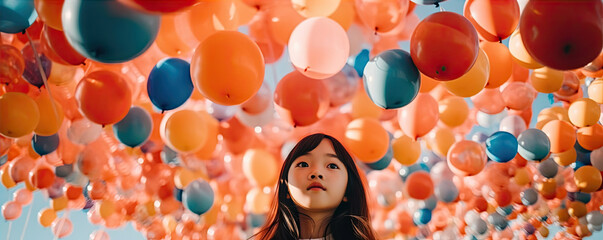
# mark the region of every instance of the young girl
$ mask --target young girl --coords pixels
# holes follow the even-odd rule
[[[276,199],[274,199],[267,217],[266,223],[252,239],[294,239],[323,239],[327,240],[334,239],[376,239],[375,235],[371,226],[364,187],[353,159],[340,142],[333,137],[323,134],[313,134],[302,139],[291,151],[283,163],[276,191]]]

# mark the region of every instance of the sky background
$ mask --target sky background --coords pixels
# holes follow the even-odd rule
[[[0,218],[0,240],[43,239],[56,239],[49,228],[45,228],[40,225],[37,219],[37,214],[41,209],[49,207],[50,200],[39,191],[33,193],[33,200],[30,205],[24,206],[20,218],[12,222]],[[77,210],[68,213],[73,225],[73,232],[68,236],[61,239],[72,240],[79,240],[88,239],[90,234],[94,231],[101,229],[106,231],[113,240],[122,239],[134,240],[145,239],[142,234],[138,232],[128,223],[123,227],[116,229],[106,229],[101,226],[91,224],[88,220],[85,211]],[[274,84],[293,69],[289,62],[287,52],[285,52],[279,61],[274,64],[266,65],[265,81],[273,88]],[[548,99],[548,95],[539,93],[533,104],[533,112],[532,127],[535,125],[538,112],[543,109],[552,106]],[[447,11],[452,11],[461,14],[465,0],[451,0],[441,3],[441,7]],[[23,182],[15,187],[8,189],[1,187],[0,192],[0,205],[12,199],[12,195],[16,190],[24,187]],[[415,9],[415,13],[422,19],[431,14],[441,10],[432,6],[426,6],[418,5]],[[551,239],[559,229],[557,226],[550,226],[550,236],[546,239]],[[409,51],[409,41],[399,42],[401,49]],[[603,239],[603,234],[597,231],[594,235],[585,239]],[[482,131],[486,132],[491,131],[478,126],[472,131]],[[58,213],[58,217],[63,216],[66,212],[62,211]],[[239,30],[246,33],[247,29],[244,27]],[[502,42],[508,46],[508,39]]]

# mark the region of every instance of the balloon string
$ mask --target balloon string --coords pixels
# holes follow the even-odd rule
[[[44,85],[49,95],[50,100],[51,104],[57,123],[59,122],[59,117],[57,109],[55,105],[56,104],[52,96],[51,90],[50,90],[44,69],[41,63],[41,60],[35,45],[33,42],[31,37],[28,31],[24,31],[26,36],[27,36],[29,43],[32,48],[38,68],[40,72]]]
[[[28,224],[31,214],[33,207],[33,200],[32,198],[32,203],[30,204],[28,212],[23,228],[22,232],[21,237],[20,239],[23,240],[25,235],[25,234]]]
[[[12,222],[14,221],[9,221],[9,223],[7,231],[7,240],[11,239],[10,238],[10,235],[12,226]]]

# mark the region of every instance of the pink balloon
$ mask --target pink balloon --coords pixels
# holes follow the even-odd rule
[[[499,113],[503,111],[505,107],[505,103],[502,94],[498,88],[485,88],[477,94],[471,97],[474,105],[479,111],[489,114],[495,114]]]
[[[522,82],[509,82],[506,86],[502,92],[502,96],[506,106],[510,109],[517,110],[523,110],[531,106],[533,101],[536,96],[536,92],[530,84]]]
[[[29,190],[25,188],[23,188],[14,192],[13,197],[15,202],[17,202],[21,205],[24,206],[32,202],[32,192]]]
[[[69,218],[63,217],[59,218],[58,218],[53,221],[51,227],[53,234],[59,238],[62,238],[67,236],[71,234],[73,227],[72,223]]]
[[[22,210],[22,205],[15,201],[9,201],[2,205],[2,211],[3,217],[7,220],[13,220],[18,218],[21,214]]]
[[[429,94],[425,93],[419,93],[415,99],[409,104],[401,108],[400,107],[398,118],[400,127],[405,134],[410,137],[416,139],[429,133],[436,125],[439,119],[439,113],[437,101]]]
[[[291,63],[302,73],[308,77],[316,79],[324,79],[334,75],[340,71],[346,63],[349,56],[349,41],[345,30],[335,21],[325,17],[313,17],[305,20],[298,25],[293,31],[289,40],[288,47]]]
[[[101,230],[97,230],[97,231],[92,232],[89,237],[90,240],[110,240],[110,236],[105,231]]]

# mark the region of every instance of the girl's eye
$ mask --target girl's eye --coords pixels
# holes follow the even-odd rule
[[[328,168],[333,169],[339,169],[339,168],[336,164],[332,163],[331,162],[328,166]]]
[[[300,167],[308,167],[309,165],[305,162],[300,162],[295,166]]]

